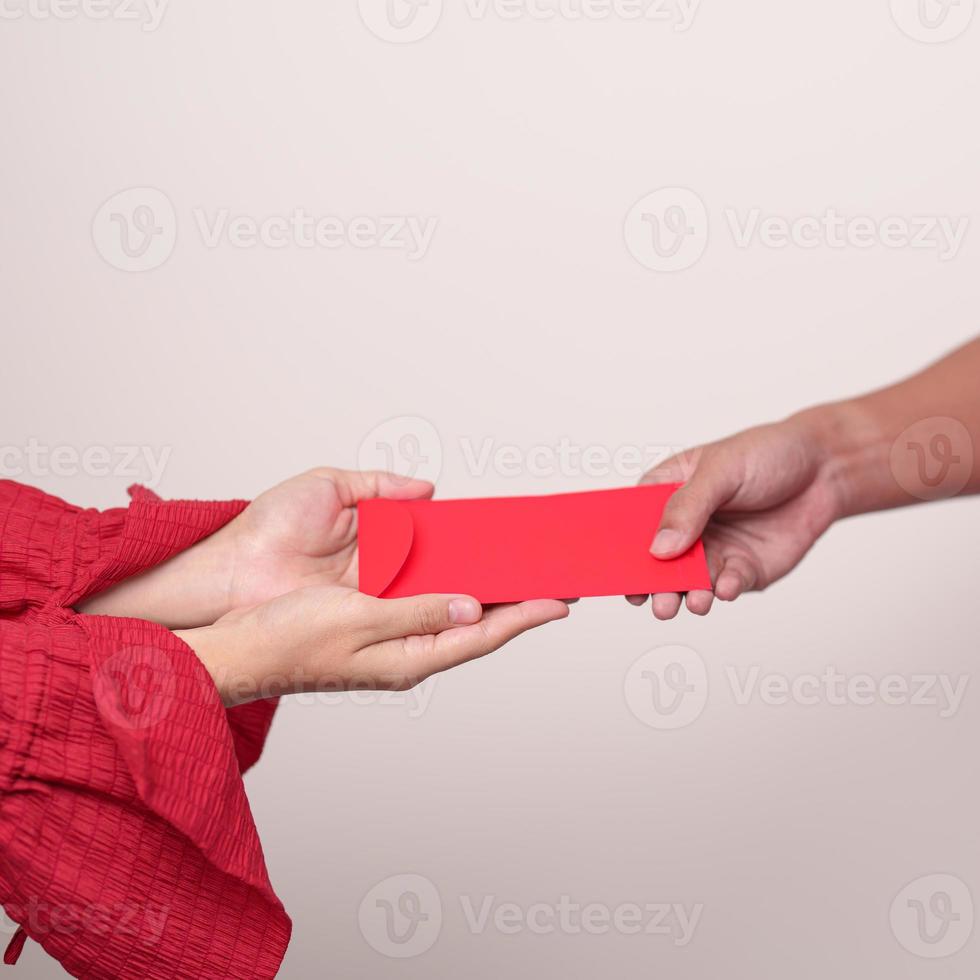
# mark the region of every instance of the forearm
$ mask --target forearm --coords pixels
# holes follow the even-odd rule
[[[842,517],[957,495],[980,492],[980,470],[975,449],[980,443],[980,339],[972,342],[908,380],[858,398],[811,409],[794,416],[791,422],[801,426],[822,454],[824,473],[838,501],[838,516]]]
[[[124,580],[108,590],[92,596],[77,604],[78,611],[86,614],[136,618],[158,623],[171,629],[188,629],[211,624],[229,611],[229,569],[232,559],[234,529],[233,522],[209,537],[148,571]]]

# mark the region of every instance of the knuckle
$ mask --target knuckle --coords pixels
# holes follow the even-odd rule
[[[428,635],[437,632],[441,624],[441,616],[434,606],[424,602],[416,604],[413,610],[413,624],[415,628],[420,635]]]
[[[437,656],[436,637],[429,635],[409,635],[400,640],[402,680],[405,685],[405,690],[409,690],[419,685],[431,675],[433,671],[432,665]]]
[[[494,635],[488,623],[485,619],[478,623],[480,635],[480,643],[481,649],[489,652],[495,649],[498,644]]]

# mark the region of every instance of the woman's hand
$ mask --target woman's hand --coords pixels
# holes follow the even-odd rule
[[[211,675],[227,707],[263,698],[301,692],[375,689],[406,691],[432,675],[490,653],[527,630],[568,616],[567,604],[552,599],[494,607],[485,612],[473,597],[436,595],[390,600],[377,599],[339,586],[309,586],[249,609],[236,610],[213,625],[176,633],[194,650]]]
[[[311,585],[341,585],[356,588],[358,579],[356,506],[359,501],[372,498],[403,499],[423,499],[433,496],[433,484],[380,472],[363,472],[318,468],[283,482],[256,498],[242,514],[214,536],[214,543],[228,558],[228,606],[233,609],[262,602],[295,589]]]
[[[283,482],[257,497],[241,514],[218,532],[149,572],[130,579],[80,604],[80,612],[151,619],[171,628],[188,628],[210,624],[234,609],[257,604],[297,589],[313,585],[358,585],[356,503],[369,498],[418,499],[432,497],[433,484],[378,472],[354,472],[320,467]]]

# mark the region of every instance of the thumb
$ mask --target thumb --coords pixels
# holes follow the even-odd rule
[[[396,599],[372,599],[368,615],[370,619],[367,631],[373,643],[415,635],[421,636],[437,634],[454,627],[478,623],[482,619],[483,611],[481,604],[473,597],[461,595],[425,595],[408,598]]]
[[[374,473],[377,496],[384,498],[398,500],[421,499],[427,499],[432,497],[435,489],[434,485],[428,481],[387,472]]]
[[[663,512],[659,529],[650,549],[656,558],[666,559],[678,556],[691,547],[703,532],[710,518],[734,493],[737,488],[737,477],[718,454],[707,453],[701,457],[699,465],[692,478],[672,495]]]
[[[384,471],[355,471],[326,469],[321,472],[334,482],[342,503],[346,507],[354,506],[358,501],[375,498],[382,498],[398,500],[427,499],[434,494],[434,485],[428,481],[407,477]]]

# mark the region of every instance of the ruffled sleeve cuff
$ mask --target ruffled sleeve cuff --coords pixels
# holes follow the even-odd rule
[[[103,512],[85,511],[80,523],[74,575],[59,603],[72,606],[85,598],[105,590],[121,581],[154,567],[209,536],[236,517],[249,503],[243,500],[221,501],[162,500],[150,490],[135,485],[129,489],[131,504],[124,510]]]
[[[0,612],[13,613],[49,602],[58,590],[69,588],[74,578],[77,559],[82,561],[94,542],[86,541],[87,547],[77,542],[81,510],[52,495],[8,480],[0,481]],[[109,511],[99,517],[106,523],[122,525],[122,511]]]

